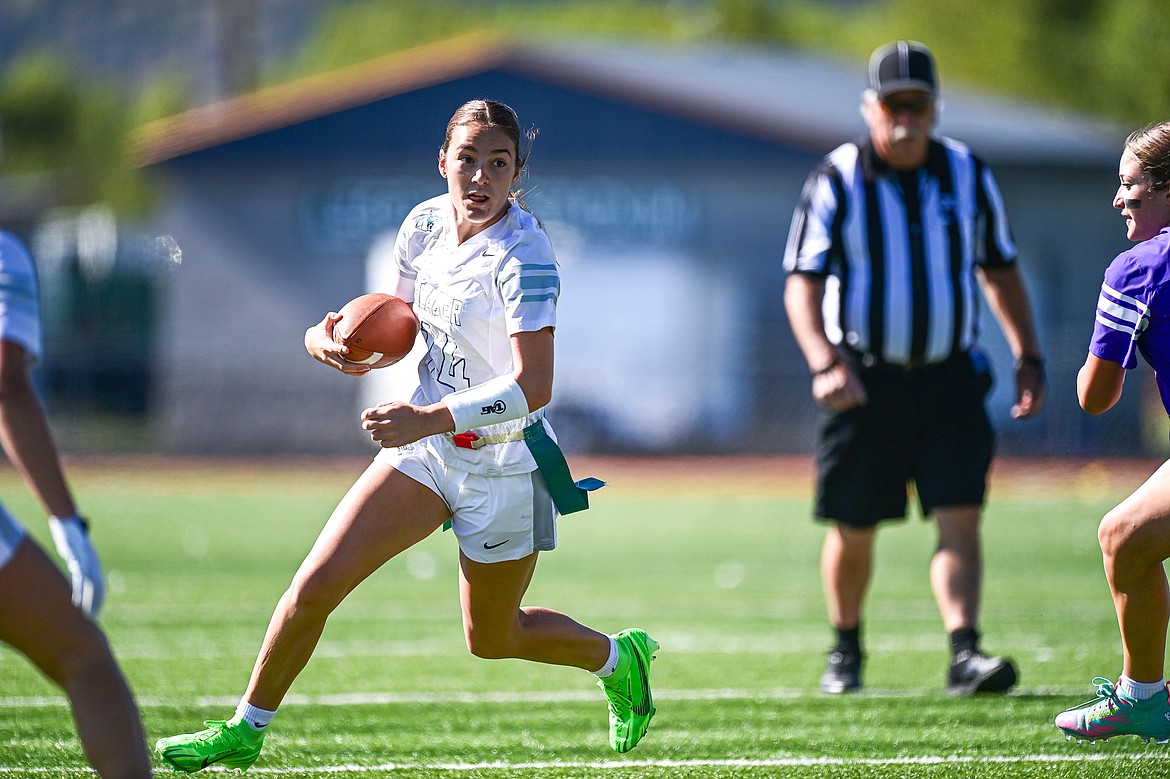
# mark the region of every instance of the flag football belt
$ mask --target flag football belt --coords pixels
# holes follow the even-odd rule
[[[607,485],[604,481],[591,477],[577,481],[573,480],[563,453],[557,444],[547,433],[542,420],[538,420],[522,430],[495,435],[481,436],[473,431],[449,436],[456,447],[475,450],[484,446],[524,440],[535,461],[558,512],[563,515],[588,509],[588,493]],[[449,527],[449,521],[443,528]]]
[[[449,436],[456,447],[474,450],[478,450],[484,446],[524,440],[524,431],[518,431],[494,435],[482,436],[472,431],[462,433]]]

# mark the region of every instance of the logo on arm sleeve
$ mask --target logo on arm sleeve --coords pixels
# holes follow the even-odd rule
[[[481,416],[498,415],[503,415],[507,409],[506,403],[502,400],[497,400],[492,404],[481,407]]]

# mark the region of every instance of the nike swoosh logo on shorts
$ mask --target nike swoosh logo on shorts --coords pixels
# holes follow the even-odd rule
[[[493,544],[484,543],[482,547],[486,550],[491,550],[499,547],[508,542],[508,538],[504,541]]]

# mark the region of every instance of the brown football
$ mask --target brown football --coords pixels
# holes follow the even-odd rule
[[[341,319],[335,323],[333,333],[334,341],[350,348],[346,358],[352,362],[371,365],[375,369],[393,364],[408,354],[414,346],[419,329],[419,323],[410,305],[396,296],[382,293],[368,293],[360,296],[348,302],[340,309]]]

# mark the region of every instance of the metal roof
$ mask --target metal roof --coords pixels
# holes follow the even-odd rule
[[[675,115],[819,154],[865,131],[858,105],[865,82],[865,64],[778,47],[670,46],[628,42],[560,41],[482,43],[486,36],[474,34],[389,55],[365,63],[271,87],[143,125],[133,139],[139,164],[149,165],[442,82],[490,71],[509,72]],[[1127,131],[1112,123],[947,85],[945,63],[940,63],[942,107],[938,131],[963,141],[990,161],[1042,165],[1113,164],[1118,157]]]

